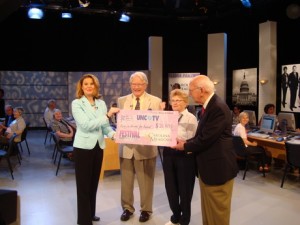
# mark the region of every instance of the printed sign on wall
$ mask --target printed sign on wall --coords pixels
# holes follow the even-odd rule
[[[180,89],[184,90],[188,95],[189,89],[189,84],[193,77],[194,77],[201,74],[199,72],[197,73],[169,73],[168,76],[169,80],[169,84],[168,89],[170,94],[171,89],[172,91],[173,89],[174,84],[178,84],[180,85]],[[194,105],[195,104],[192,98],[190,96],[189,99],[189,103],[190,105]]]

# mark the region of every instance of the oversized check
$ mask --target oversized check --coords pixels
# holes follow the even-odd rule
[[[115,137],[117,143],[135,144],[142,145],[168,146],[172,146],[176,145],[176,141],[178,125],[178,111],[164,111],[142,110],[120,110],[117,117],[117,129]]]

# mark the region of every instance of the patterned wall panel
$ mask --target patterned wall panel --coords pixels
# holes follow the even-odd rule
[[[4,99],[5,97],[6,104],[10,104],[15,107],[18,106],[22,106],[25,111],[24,117],[26,121],[30,122],[30,126],[36,128],[44,127],[44,123],[42,119],[45,108],[46,108],[48,99],[55,99],[57,103],[57,108],[61,109],[65,117],[72,116],[71,109],[71,103],[75,98],[76,84],[82,75],[87,73],[91,73],[97,76],[100,82],[100,91],[102,98],[107,104],[108,108],[115,102],[117,102],[117,98],[130,93],[129,79],[131,74],[136,71],[121,71],[99,72],[64,72],[42,71],[0,71],[0,87],[4,89],[5,93]],[[143,73],[149,74],[148,70]]]
[[[68,99],[68,72],[36,71],[0,71],[1,88],[3,88],[5,92],[5,96],[4,96],[6,104],[10,104],[14,107],[18,106],[22,106],[25,110],[24,117],[31,125],[31,127],[43,127],[44,125],[42,118],[45,109],[47,105],[47,101],[50,99],[57,99],[57,104],[64,114],[69,114]]]

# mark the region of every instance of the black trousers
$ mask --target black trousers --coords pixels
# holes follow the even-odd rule
[[[291,109],[293,107],[295,107],[295,103],[297,94],[297,86],[295,89],[295,87],[291,87],[293,88],[290,88],[290,105]]]
[[[272,158],[269,156],[267,156],[266,152],[263,147],[259,146],[248,146],[247,148],[246,146],[246,151],[248,154],[249,155],[261,155],[256,157],[258,161],[259,160],[260,161],[262,165],[259,166],[264,166],[264,164],[266,164],[270,165],[272,161]]]
[[[87,150],[78,148],[74,148],[75,170],[76,181],[77,193],[77,209],[78,213],[77,222],[80,225],[92,225],[92,217],[95,216],[96,204],[96,198],[97,192],[100,173],[102,164],[103,156],[103,149],[100,148],[98,142],[97,142],[95,147],[91,150]]]
[[[173,214],[170,219],[172,223],[180,223],[181,225],[185,225],[189,224],[191,215],[191,204],[193,193],[195,181],[196,169],[195,159],[193,154],[186,154],[185,152],[173,150],[165,146],[163,153],[163,167],[165,182],[165,186],[170,208]]]
[[[285,104],[286,102],[286,101],[287,87],[283,87],[282,90],[283,97],[282,98],[282,103]]]

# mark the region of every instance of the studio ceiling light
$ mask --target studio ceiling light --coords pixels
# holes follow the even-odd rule
[[[62,12],[61,17],[61,18],[66,19],[71,19],[72,17],[72,13],[68,12]]]
[[[251,4],[250,0],[241,0],[241,4],[242,3],[244,7],[249,8],[251,8],[252,4]]]
[[[28,13],[28,18],[33,19],[42,19],[44,15],[44,13],[42,9],[36,8],[32,7],[34,8],[29,8]]]
[[[119,20],[121,22],[129,22],[130,21],[130,17],[124,13],[122,13]]]

